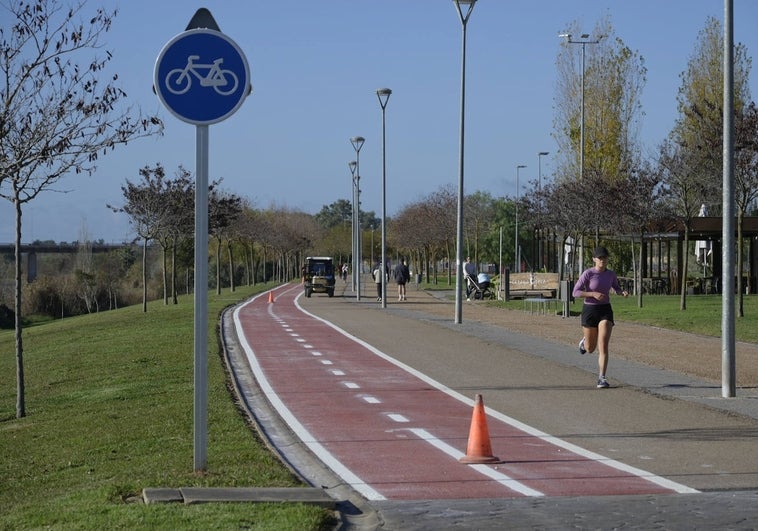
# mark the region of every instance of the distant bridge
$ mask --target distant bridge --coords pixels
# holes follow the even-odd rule
[[[33,282],[37,276],[37,254],[50,254],[57,253],[74,254],[80,252],[80,245],[77,243],[65,244],[43,243],[37,243],[35,244],[22,244],[20,247],[21,254],[26,256],[26,264],[27,282]],[[120,244],[88,244],[86,248],[93,253],[103,253],[133,246],[129,243],[124,243]],[[0,244],[0,255],[15,253],[15,244]]]
[[[20,247],[20,253],[37,253],[41,254],[54,253],[75,253],[79,251],[80,247],[79,243],[66,244],[41,243],[37,244],[22,244]],[[131,243],[123,243],[119,244],[93,244],[89,245],[90,252],[107,252],[120,249],[131,246]],[[10,243],[0,243],[0,254],[11,254],[15,252],[15,245]]]

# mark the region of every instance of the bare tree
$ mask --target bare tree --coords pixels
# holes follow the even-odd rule
[[[16,250],[16,296],[17,417],[25,417],[25,410],[21,316],[21,223],[23,206],[46,190],[50,190],[68,174],[93,173],[98,156],[130,140],[162,131],[162,123],[157,117],[144,117],[129,107],[120,108],[126,95],[116,84],[117,74],[106,75],[106,67],[112,58],[110,53],[92,58],[93,51],[99,50],[116,14],[97,8],[90,16],[84,13],[85,1],[69,6],[58,0],[38,0],[29,2],[12,0],[0,6],[0,70],[4,82],[0,88],[0,196],[12,202],[15,208]]]
[[[684,227],[684,252],[681,267],[680,290],[680,310],[686,310],[687,273],[689,261],[689,237],[693,218],[698,215],[701,204],[707,196],[707,190],[708,182],[694,177],[697,173],[697,164],[682,145],[669,141],[664,141],[661,146],[658,164],[658,171],[663,187],[663,195],[668,208]]]
[[[231,240],[233,232],[233,227],[236,221],[241,215],[243,210],[242,199],[235,194],[220,191],[217,186],[220,181],[212,186],[209,191],[209,231],[216,242],[216,284],[217,294],[221,294],[221,259],[220,259],[222,243],[226,240],[230,274],[230,288],[233,293],[235,289],[234,280],[234,261],[232,251]]]
[[[735,166],[735,201],[737,208],[737,261],[736,265],[738,273],[737,284],[738,302],[737,313],[738,317],[744,317],[744,291],[742,286],[743,250],[744,245],[743,234],[743,224],[745,216],[758,197],[758,108],[756,108],[755,102],[751,102],[743,112],[738,114],[736,121]],[[751,291],[750,280],[749,276],[748,281],[748,291]]]
[[[143,312],[147,312],[147,257],[148,243],[158,237],[168,216],[169,206],[165,200],[167,184],[165,178],[165,170],[160,164],[156,164],[154,168],[144,167],[138,171],[143,181],[136,184],[127,180],[126,185],[121,187],[125,203],[122,207],[107,206],[113,211],[127,214],[129,220],[138,236],[142,241],[143,254],[142,261],[143,299]],[[164,273],[165,271],[165,252],[164,254]]]
[[[623,181],[616,182],[610,195],[612,199],[611,209],[615,214],[617,223],[616,228],[631,236],[632,242],[632,255],[635,274],[634,280],[637,298],[638,307],[643,307],[642,272],[642,248],[644,244],[645,232],[652,222],[661,218],[665,210],[662,206],[659,199],[660,187],[660,176],[646,166],[638,171],[630,172]],[[634,255],[634,244],[637,236],[639,239],[639,255],[637,259]]]

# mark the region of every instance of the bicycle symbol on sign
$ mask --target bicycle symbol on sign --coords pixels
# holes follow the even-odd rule
[[[165,82],[167,90],[173,94],[180,95],[185,93],[192,87],[192,73],[199,81],[201,87],[212,87],[219,94],[225,96],[234,93],[238,86],[239,82],[237,76],[233,71],[226,69],[221,69],[223,58],[215,59],[212,64],[204,64],[194,62],[199,59],[200,55],[189,55],[185,68],[179,68],[171,70],[166,76]],[[199,71],[203,69],[208,69],[207,73],[204,77]]]

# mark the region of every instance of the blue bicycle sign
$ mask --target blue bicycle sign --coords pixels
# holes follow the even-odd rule
[[[214,60],[212,64],[207,64],[195,63],[201,57],[197,55],[188,56],[187,65],[183,68],[178,68],[170,71],[167,76],[165,82],[166,88],[172,93],[178,95],[186,93],[192,87],[192,76],[195,76],[199,81],[201,87],[212,87],[218,94],[226,96],[233,93],[238,88],[238,79],[235,73],[227,69],[221,69],[221,65],[225,59],[221,58]],[[205,68],[207,72],[204,76],[199,73]]]
[[[249,67],[244,54],[234,41],[218,31],[203,28],[188,30],[178,35],[166,44],[156,60],[154,80],[157,95],[170,111],[181,120],[198,125],[212,124],[223,120],[236,111],[250,91]]]

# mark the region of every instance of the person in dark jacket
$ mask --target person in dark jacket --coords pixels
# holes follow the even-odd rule
[[[403,260],[397,264],[394,269],[393,274],[394,279],[398,286],[398,300],[402,301],[406,300],[406,285],[410,278],[410,274],[409,269],[405,260]]]

